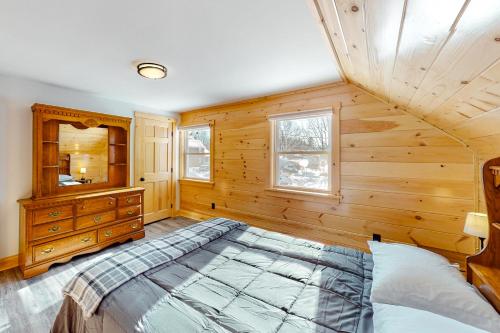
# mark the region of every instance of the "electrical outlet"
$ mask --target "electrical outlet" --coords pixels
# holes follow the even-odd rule
[[[215,209],[216,205],[215,207],[215,203],[211,203],[211,208],[214,209]]]
[[[381,235],[379,234],[373,234],[372,237],[373,241],[377,241],[380,242],[381,240]]]

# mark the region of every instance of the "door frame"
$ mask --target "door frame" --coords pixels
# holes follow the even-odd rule
[[[137,118],[142,118],[167,122],[172,123],[172,128],[170,140],[171,140],[171,170],[170,174],[171,190],[170,196],[171,200],[170,214],[171,218],[176,216],[176,203],[177,199],[176,194],[176,175],[178,171],[178,164],[176,159],[177,155],[176,153],[177,149],[176,144],[177,120],[174,118],[166,116],[135,111],[134,114],[134,187],[141,187],[139,171],[137,162],[139,149],[139,142],[137,139]],[[156,222],[156,221],[146,222],[145,224]]]

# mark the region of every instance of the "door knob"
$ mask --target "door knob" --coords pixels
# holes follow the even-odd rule
[[[141,176],[140,181],[145,181],[145,179],[146,178],[142,177]]]

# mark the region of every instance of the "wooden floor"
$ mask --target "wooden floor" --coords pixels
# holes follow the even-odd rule
[[[65,264],[54,266],[46,273],[28,280],[23,280],[18,268],[0,272],[0,332],[45,333],[49,332],[53,322],[62,302],[62,288],[76,272],[107,256],[132,245],[145,240],[155,238],[177,229],[198,222],[193,220],[181,217],[172,218],[153,223],[146,226],[146,238],[133,243],[130,242],[112,247],[91,255],[81,256]]]

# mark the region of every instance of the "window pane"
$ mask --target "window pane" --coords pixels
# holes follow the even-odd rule
[[[277,169],[277,186],[285,186],[306,188],[329,191],[328,160],[328,154],[280,154]]]
[[[188,178],[204,179],[209,180],[210,178],[210,155],[185,155],[186,159],[185,160],[185,177]]]
[[[186,153],[210,153],[210,128],[208,127],[201,128],[191,129],[186,130]]]
[[[305,118],[277,120],[276,137],[277,146],[276,147],[277,151],[293,152],[296,151],[325,151],[329,149],[329,136],[331,125],[331,115],[326,115],[324,116],[313,116]]]

